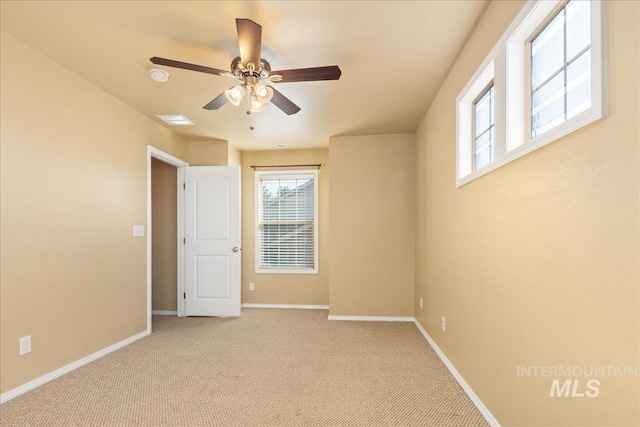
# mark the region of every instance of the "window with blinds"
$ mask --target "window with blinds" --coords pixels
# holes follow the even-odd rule
[[[257,272],[291,273],[317,273],[317,171],[305,172],[295,171],[290,173],[286,172],[256,172],[257,213],[256,248]]]

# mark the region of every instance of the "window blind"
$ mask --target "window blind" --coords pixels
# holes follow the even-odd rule
[[[259,269],[306,269],[315,267],[315,190],[315,176],[298,175],[294,178],[264,175],[259,177],[258,196],[258,219]]]

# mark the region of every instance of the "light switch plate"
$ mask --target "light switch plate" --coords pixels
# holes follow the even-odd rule
[[[142,225],[134,225],[133,228],[133,237],[144,237],[144,226]]]

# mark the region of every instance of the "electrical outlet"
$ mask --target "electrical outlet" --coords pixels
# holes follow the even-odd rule
[[[444,333],[446,330],[446,321],[444,316],[441,316],[441,328]]]
[[[23,337],[19,339],[20,347],[20,355],[24,355],[31,352],[31,336],[29,335],[24,337]]]
[[[420,297],[419,300],[419,304],[421,310],[423,307],[423,297]]]
[[[249,289],[250,291],[254,291],[255,287],[254,283],[252,282],[250,282],[249,285]]]

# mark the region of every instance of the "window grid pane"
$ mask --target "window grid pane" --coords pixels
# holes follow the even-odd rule
[[[259,250],[259,269],[304,269],[315,268],[315,224],[315,181],[314,177],[304,178],[277,178],[261,177],[259,181],[259,234],[258,238]]]
[[[474,132],[475,136],[474,141],[474,171],[492,162],[494,157],[494,84],[490,85],[474,104]]]
[[[587,1],[570,0],[531,42],[531,138],[535,137],[573,117],[591,107],[590,81],[590,37],[589,6]]]

